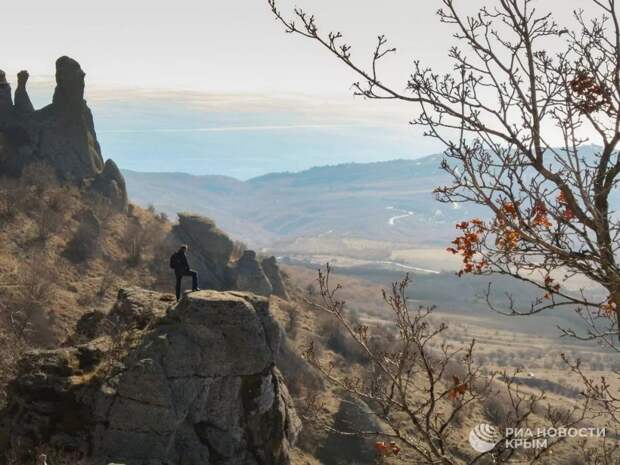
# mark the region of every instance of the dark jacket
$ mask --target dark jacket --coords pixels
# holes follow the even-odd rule
[[[189,262],[185,253],[183,250],[180,250],[175,253],[174,266],[174,270],[177,275],[180,275],[190,270]]]

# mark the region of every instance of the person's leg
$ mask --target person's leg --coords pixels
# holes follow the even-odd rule
[[[199,289],[198,277],[198,273],[196,271],[192,270],[190,270],[190,272],[192,279],[192,288],[194,291]]]
[[[181,289],[182,275],[178,274],[177,276],[176,274],[176,295],[177,301],[180,300],[181,293]]]

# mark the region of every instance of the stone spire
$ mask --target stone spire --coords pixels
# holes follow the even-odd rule
[[[8,113],[12,111],[13,107],[10,84],[6,80],[5,72],[0,69],[0,115]]]
[[[38,111],[34,115],[40,126],[40,141],[38,158],[45,161],[55,168],[58,176],[63,180],[78,181],[96,176],[104,170],[104,163],[95,131],[92,115],[84,99],[84,74],[78,62],[69,57],[63,56],[56,61],[56,85],[52,104]]]
[[[78,62],[66,56],[62,56],[56,62],[56,86],[53,98],[53,105],[60,107],[64,107],[74,110],[79,110],[84,104],[84,92],[85,84],[84,80],[85,74],[82,70]]]
[[[18,80],[18,84],[15,93],[15,111],[22,115],[27,115],[32,114],[35,110],[27,92],[26,87],[29,76],[28,72],[24,70],[19,72],[17,76]]]
[[[86,186],[107,197],[114,207],[121,211],[127,209],[127,194],[124,179],[119,169],[112,161],[104,162],[96,133],[92,114],[84,98],[85,82],[85,74],[78,62],[71,58],[64,56],[56,60],[56,86],[52,103],[35,111],[26,89],[29,74],[22,70],[18,75],[18,84],[15,94],[15,106],[13,106],[10,86],[6,80],[4,72],[0,72],[0,137],[9,142],[5,155],[0,158],[0,172],[18,176],[29,163],[42,162],[52,168],[60,180]]]

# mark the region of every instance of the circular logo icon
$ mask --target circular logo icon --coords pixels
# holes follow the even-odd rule
[[[499,431],[494,426],[484,423],[478,425],[470,431],[469,440],[471,446],[476,452],[485,453],[494,449],[500,439]]]

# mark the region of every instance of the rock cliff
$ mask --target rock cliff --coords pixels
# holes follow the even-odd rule
[[[257,294],[266,296],[272,294],[273,290],[273,286],[264,271],[254,251],[246,250],[238,261],[231,265],[230,270],[230,278],[234,288],[247,290]]]
[[[179,223],[172,229],[173,239],[179,243],[188,243],[192,265],[199,274],[202,287],[219,290],[236,290],[252,292],[261,296],[277,295],[285,300],[288,296],[275,257],[270,257],[260,261],[254,251],[248,250],[244,251],[239,259],[233,260],[234,243],[224,232],[220,230],[212,220],[195,214],[179,213]]]
[[[179,223],[173,228],[173,234],[178,242],[188,244],[190,248],[192,263],[201,278],[201,287],[219,290],[228,289],[227,266],[233,251],[233,241],[209,219],[194,214],[179,213]]]
[[[92,114],[84,99],[85,75],[78,62],[64,55],[56,61],[56,86],[51,104],[39,110],[35,110],[28,95],[27,88],[28,73],[24,70],[18,74],[18,83],[13,104],[10,87],[3,72],[0,72],[0,134],[6,142],[8,154],[0,159],[0,172],[16,175],[20,174],[24,167],[33,162],[43,162],[50,166],[61,180],[80,184],[91,185],[94,190],[110,197],[113,205],[119,209],[125,209],[127,205],[127,194],[124,180],[119,170],[113,162],[104,163],[94,126]]]
[[[97,461],[133,464],[226,465],[285,465],[290,463],[289,454],[300,429],[300,422],[275,361],[281,342],[281,329],[272,317],[267,299],[248,293],[204,291],[186,295],[177,305],[170,306],[172,296],[134,289],[120,291],[118,301],[109,315],[86,315],[78,327],[94,340],[56,350],[29,352],[21,362],[18,376],[11,385],[7,417],[11,419],[8,435],[11,445],[26,450],[31,446],[47,444],[78,452]],[[110,332],[109,327],[131,328],[122,338]]]
[[[285,286],[275,257],[272,256],[264,258],[261,262],[261,266],[263,270],[270,282],[272,286],[272,290],[273,294],[285,300],[289,300],[289,296]]]

